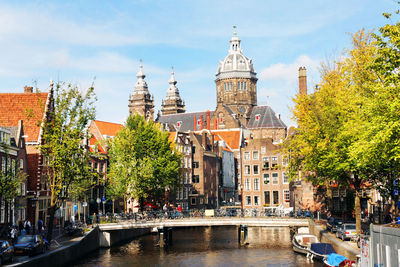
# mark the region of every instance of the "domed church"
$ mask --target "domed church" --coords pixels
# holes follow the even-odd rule
[[[242,49],[241,42],[234,27],[233,35],[229,43],[228,55],[219,62],[215,78],[217,102],[215,111],[208,111],[185,113],[185,102],[181,99],[173,69],[170,78],[166,96],[162,101],[161,113],[155,120],[161,124],[165,130],[169,131],[172,138],[184,152],[183,174],[184,178],[182,187],[176,199],[183,208],[217,208],[219,203],[229,203],[240,204],[242,208],[253,208],[260,209],[271,206],[289,207],[293,205],[289,188],[289,179],[286,173],[286,159],[280,154],[279,149],[281,142],[287,137],[287,127],[280,117],[268,106],[257,106],[257,74],[254,68],[252,60],[245,56]],[[130,114],[137,112],[152,119],[154,105],[145,81],[141,65],[135,90],[130,99]],[[299,70],[299,88],[301,94],[307,94],[306,70],[302,66]]]
[[[269,106],[257,106],[257,74],[254,68],[252,60],[245,56],[242,51],[241,42],[236,32],[236,27],[234,27],[234,32],[229,44],[228,55],[219,63],[215,78],[217,99],[217,103],[215,111],[209,111],[185,113],[184,102],[179,96],[179,92],[175,85],[176,81],[173,72],[171,77],[166,99],[162,103],[161,115],[157,116],[156,121],[166,126],[169,131],[198,131],[204,129],[214,130],[221,129],[231,129],[235,128],[256,129],[266,128],[280,129],[280,133],[276,136],[273,134],[269,134],[271,138],[278,140],[284,138],[286,131],[286,126],[280,118]]]

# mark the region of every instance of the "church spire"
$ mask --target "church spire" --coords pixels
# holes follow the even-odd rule
[[[177,82],[175,78],[174,68],[172,67],[171,66],[172,71],[171,72],[171,76],[168,82],[170,85],[167,91],[167,94],[165,99],[162,103],[162,115],[179,113],[184,113],[185,111],[184,107],[185,105],[180,96],[178,88],[176,86]]]
[[[138,113],[143,116],[147,119],[152,119],[154,111],[154,102],[153,98],[150,94],[147,83],[144,79],[146,77],[143,71],[143,66],[142,61],[140,58],[139,70],[136,76],[138,81],[136,82],[133,94],[129,97],[129,111],[131,115]]]
[[[149,94],[148,87],[148,86],[145,80],[143,79],[146,77],[143,71],[143,68],[142,59],[140,59],[139,70],[136,76],[138,79],[135,86],[134,94]]]

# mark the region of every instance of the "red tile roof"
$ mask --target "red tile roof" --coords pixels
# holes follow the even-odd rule
[[[95,123],[97,127],[101,134],[101,135],[116,136],[118,132],[122,129],[123,125],[121,124],[108,122],[96,120],[92,121]]]
[[[99,143],[97,139],[93,136],[89,139],[89,143],[91,152],[96,152],[104,154],[106,154],[106,152],[103,148]],[[92,146],[97,146],[97,151],[94,150]]]
[[[235,150],[240,148],[240,142],[241,134],[240,130],[233,130],[221,131],[215,130],[210,132],[214,135],[214,140],[217,141],[225,141],[225,142],[230,150]]]
[[[23,120],[24,130],[24,134],[28,136],[26,140],[28,142],[38,142],[40,130],[40,122],[42,121],[48,96],[48,93],[0,93],[0,125],[5,126],[13,126],[18,125],[18,120]]]

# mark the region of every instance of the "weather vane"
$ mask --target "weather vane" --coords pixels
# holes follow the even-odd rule
[[[237,28],[235,24],[233,27],[234,30],[233,35],[236,36],[236,34],[237,36],[236,29]]]

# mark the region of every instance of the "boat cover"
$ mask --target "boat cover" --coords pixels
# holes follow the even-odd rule
[[[335,253],[335,251],[331,244],[329,243],[313,243],[310,248],[311,252],[312,252],[323,255],[327,255],[333,253]]]
[[[326,263],[330,265],[331,266],[339,266],[339,264],[346,260],[347,260],[347,258],[341,255],[334,253],[332,253],[327,256],[327,258]]]

